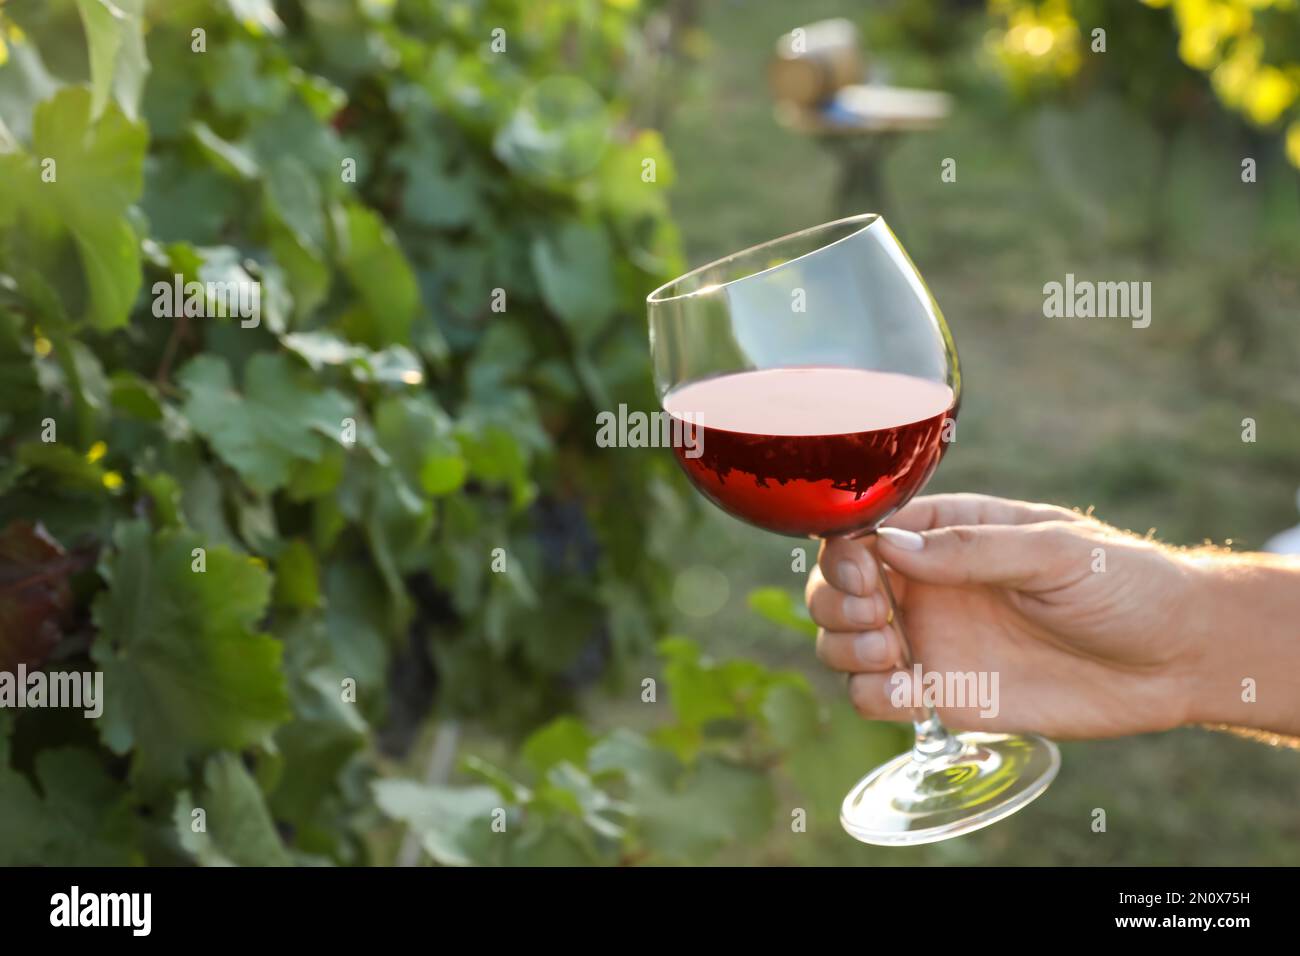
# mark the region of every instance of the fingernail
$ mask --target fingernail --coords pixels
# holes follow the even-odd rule
[[[852,594],[863,594],[865,590],[865,582],[862,572],[855,563],[846,560],[839,562],[836,566],[836,575],[839,588]]]
[[[914,552],[922,550],[924,546],[924,538],[919,534],[908,530],[888,527],[881,527],[877,532],[881,540],[885,543],[902,550]]]
[[[868,665],[878,665],[886,662],[888,643],[884,634],[879,631],[872,631],[858,635],[853,642],[855,655],[861,664]]]
[[[870,597],[846,596],[843,602],[843,610],[846,618],[855,623],[864,626],[872,626],[879,623],[878,613],[879,605],[874,596]]]

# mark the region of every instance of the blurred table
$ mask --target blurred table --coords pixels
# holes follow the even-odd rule
[[[838,212],[886,211],[888,201],[881,166],[887,152],[905,133],[937,129],[951,112],[951,99],[946,93],[862,82],[867,72],[858,32],[852,21],[843,18],[816,22],[780,36],[768,72],[779,124],[798,134],[811,136],[834,156],[839,171],[835,199]]]
[[[943,92],[873,85],[852,85],[840,89],[825,105],[810,107],[787,101],[777,101],[776,112],[778,122],[787,129],[811,137],[834,157],[838,170],[835,203],[844,212],[872,211],[886,213],[890,204],[882,173],[883,162],[889,150],[906,134],[939,128],[951,112],[951,98]]]

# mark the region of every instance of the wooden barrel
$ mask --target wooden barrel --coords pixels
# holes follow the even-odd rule
[[[865,73],[857,29],[850,20],[839,18],[813,23],[784,34],[777,42],[776,53],[769,66],[769,84],[776,101],[804,107],[813,107],[829,101],[841,87],[861,82]]]

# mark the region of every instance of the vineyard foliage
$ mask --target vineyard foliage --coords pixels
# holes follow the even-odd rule
[[[103,674],[102,715],[66,710],[0,710],[0,863],[385,863],[369,833],[408,825],[440,863],[698,858],[771,820],[773,758],[819,720],[803,681],[748,664],[712,664],[681,638],[659,645],[676,715],[650,738],[622,730],[599,737],[570,715],[578,691],[600,679],[640,693],[625,665],[654,647],[666,563],[653,524],[681,507],[664,455],[594,447],[592,421],[600,408],[653,408],[641,306],[646,292],[683,266],[664,198],[674,171],[658,135],[631,121],[627,88],[642,56],[642,10],[634,0],[206,0],[11,0],[0,16],[0,670]],[[430,720],[464,720],[522,746],[527,785],[473,757],[465,765],[483,786],[427,786],[398,776]],[[258,289],[257,314],[222,309],[220,289]],[[506,814],[508,837],[491,842],[493,818]]]

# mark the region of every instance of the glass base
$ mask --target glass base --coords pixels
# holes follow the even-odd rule
[[[924,844],[951,838],[983,828],[1019,810],[1041,794],[1055,777],[1060,765],[1059,749],[1052,742],[1040,736],[971,732],[952,735],[960,746],[951,753],[920,759],[908,751],[872,771],[854,786],[842,803],[841,825],[853,838],[868,844],[895,846]]]

